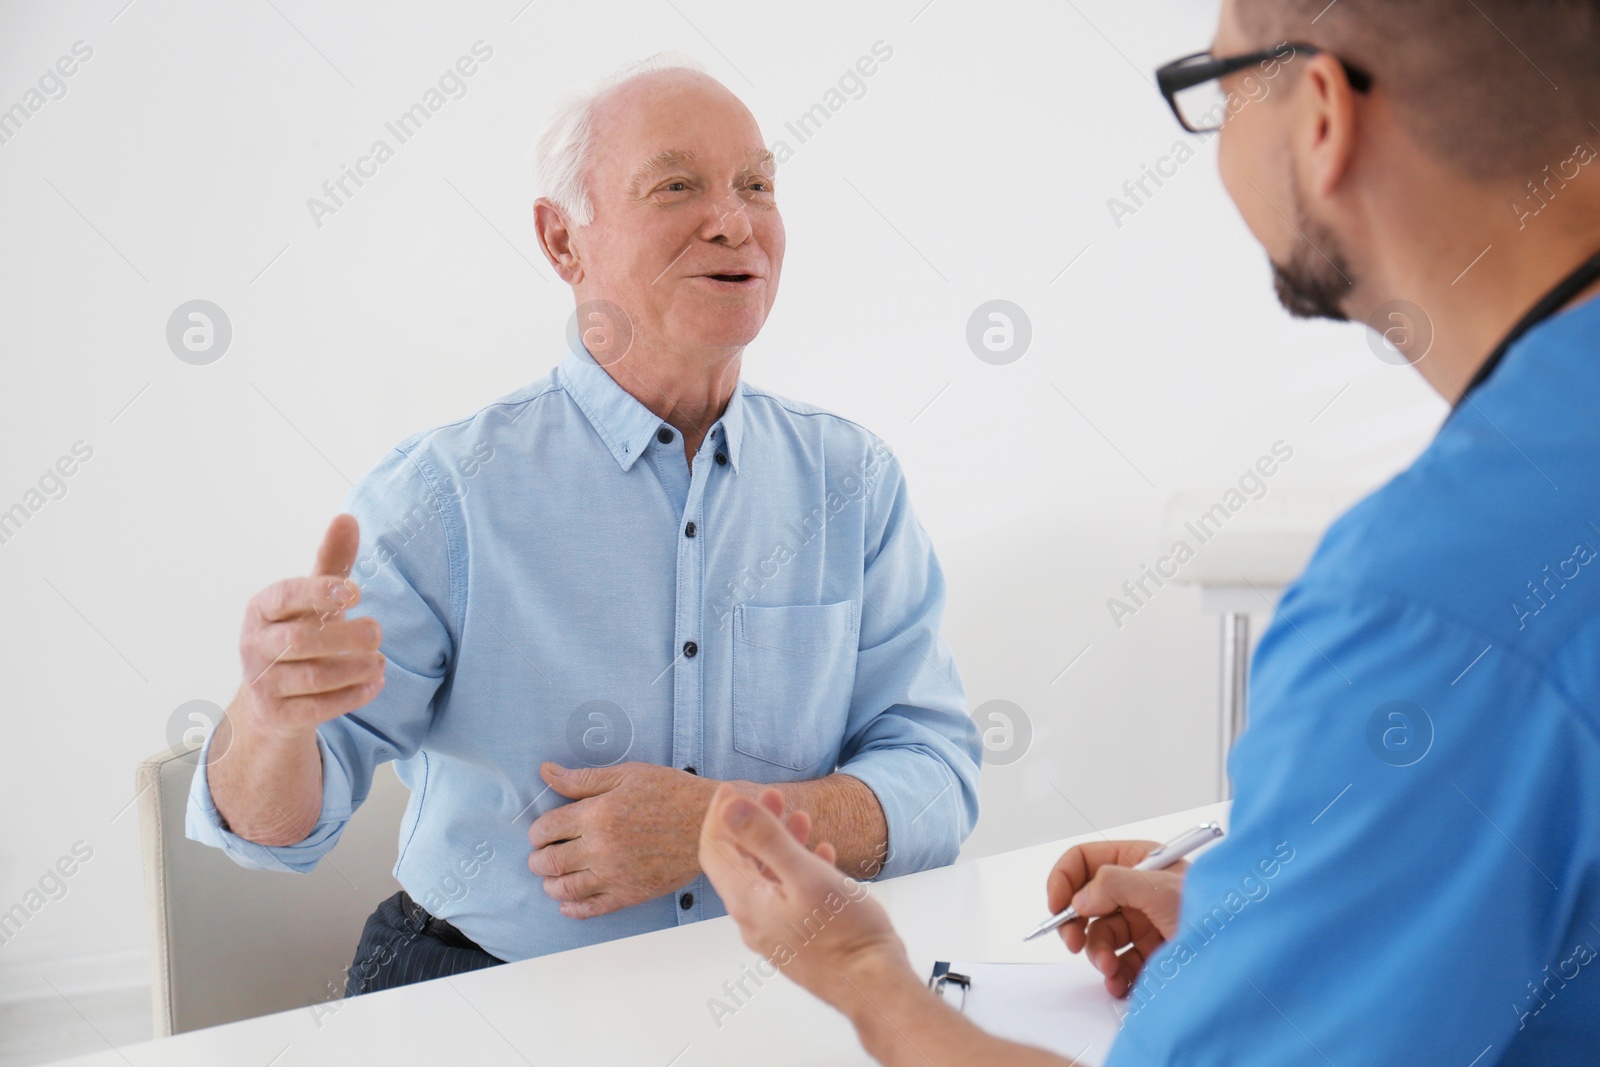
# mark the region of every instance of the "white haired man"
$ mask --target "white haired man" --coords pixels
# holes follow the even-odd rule
[[[411,791],[396,874],[405,891],[383,902],[368,921],[345,987],[350,995],[725,914],[698,864],[698,829],[720,780],[749,791],[774,783],[836,843],[840,868],[860,876],[891,875],[951,862],[975,820],[980,746],[954,662],[940,635],[944,581],[895,459],[880,439],[850,421],[754,388],[740,380],[742,352],[762,328],[776,295],[785,245],[771,159],[751,114],[727,89],[686,60],[662,55],[580,92],[560,106],[538,142],[542,196],[534,207],[541,248],[578,303],[568,354],[549,376],[462,419],[406,438],[355,487],[328,529],[312,575],[271,585],[249,604],[241,643],[244,683],[205,749],[191,795],[188,832],[250,866],[306,871],[334,844],[381,762],[393,759]]]

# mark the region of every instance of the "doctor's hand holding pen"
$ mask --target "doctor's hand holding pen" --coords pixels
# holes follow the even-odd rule
[[[1061,856],[1047,878],[1047,906],[1054,916],[1070,907],[1078,914],[1056,927],[1070,952],[1087,951],[1087,958],[1105,977],[1105,988],[1114,996],[1126,998],[1146,959],[1174,934],[1178,923],[1187,861],[1180,861],[1164,869],[1133,869],[1161,845],[1153,841],[1104,841],[1075,846]]]

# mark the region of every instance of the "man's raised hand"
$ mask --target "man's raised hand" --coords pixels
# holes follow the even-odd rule
[[[375,618],[346,619],[345,612],[360,600],[360,589],[348,579],[359,545],[359,526],[353,515],[339,514],[329,524],[311,576],[285,579],[264,588],[248,604],[239,643],[244,677],[240,707],[246,721],[235,724],[268,737],[294,737],[313,733],[319,724],[366,705],[384,685],[385,658],[379,650],[383,633]]]
[[[331,521],[310,576],[277,581],[256,595],[247,606],[239,646],[244,679],[208,744],[205,773],[224,828],[243,838],[267,846],[289,846],[304,840],[319,821],[323,788],[317,726],[367,704],[383,687],[385,658],[379,651],[382,633],[375,618],[346,619],[345,612],[359,601],[360,591],[348,579],[359,545],[359,527],[352,515],[340,514]]]

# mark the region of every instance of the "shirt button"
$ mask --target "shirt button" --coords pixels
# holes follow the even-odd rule
[[[661,427],[656,435],[659,442],[663,444],[670,444],[674,439],[673,431],[665,427]]]
[[[697,655],[698,649],[696,642],[692,641],[686,641],[683,647],[683,653],[686,658],[692,658]]]
[[[681,909],[688,910],[693,907],[694,899],[693,892],[686,892],[680,896],[679,903]]]
[[[727,465],[728,459],[725,453],[719,451],[715,455],[715,462],[719,465]]]
[[[686,772],[693,775],[697,774],[697,771],[695,767],[691,765],[684,768]]]
[[[692,538],[696,536],[697,528],[696,524],[692,521],[686,523],[685,532],[686,537]]]

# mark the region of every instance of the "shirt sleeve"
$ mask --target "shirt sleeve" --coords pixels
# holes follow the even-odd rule
[[[1197,860],[1187,878],[1177,936],[1145,962],[1107,1066],[1231,1064],[1235,1067],[1380,1063],[1450,1063],[1497,1062],[1525,1024],[1530,985],[1572,950],[1582,866],[1595,862],[1572,842],[1596,840],[1595,736],[1591,725],[1538,666],[1458,621],[1415,603],[1357,589],[1295,589],[1287,594],[1254,659],[1250,720],[1229,761],[1236,794],[1229,836]]]
[[[858,659],[847,730],[838,770],[864,782],[874,793],[884,812],[888,829],[888,852],[878,877],[889,877],[952,863],[977,819],[981,743],[976,726],[966,711],[964,687],[950,651],[939,632],[945,601],[944,579],[929,538],[914,515],[899,462],[888,454],[869,494],[868,550],[864,570]]]
[[[290,846],[264,846],[241,838],[226,828],[211,794],[206,771],[212,737],[206,739],[192,783],[186,815],[186,836],[222,849],[243,866],[306,873],[336,843],[351,815],[368,796],[376,767],[387,760],[412,758],[421,746],[432,720],[434,696],[451,664],[461,605],[454,577],[462,572],[456,502],[449,488],[456,480],[441,480],[427,461],[397,449],[389,453],[346,497],[342,509],[358,518],[361,544],[350,577],[361,589],[361,600],[345,617],[376,616],[383,628],[381,650],[387,658],[384,688],[367,705],[317,728],[323,783],[322,806],[317,824],[303,841]]]

